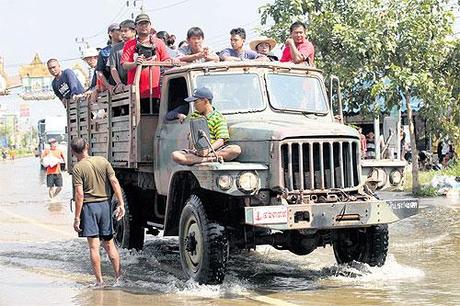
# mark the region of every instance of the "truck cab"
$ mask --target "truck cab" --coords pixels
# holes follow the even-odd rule
[[[255,249],[257,245],[268,244],[280,250],[288,250],[297,255],[307,255],[320,246],[332,244],[337,262],[344,263],[355,260],[374,265],[384,265],[388,247],[388,224],[417,213],[418,203],[412,199],[385,201],[378,199],[362,181],[359,136],[356,130],[335,120],[321,71],[308,66],[273,62],[250,61],[234,63],[203,63],[171,68],[164,73],[162,81],[162,93],[159,114],[141,114],[138,83],[122,94],[101,96],[96,106],[84,100],[69,101],[68,109],[69,138],[79,136],[88,139],[91,154],[105,156],[114,165],[126,198],[127,216],[115,225],[117,242],[123,247],[142,248],[145,231],[155,234],[162,230],[164,236],[178,236],[182,267],[187,276],[201,283],[214,284],[223,282],[230,251],[236,249]],[[211,104],[227,118],[230,137],[229,143],[240,145],[242,153],[234,162],[211,162],[189,166],[177,165],[171,158],[171,152],[189,147],[190,122],[166,121],[166,114],[183,103],[196,87],[208,87],[215,96]],[[92,115],[102,109],[107,115],[100,119]],[[193,104],[187,104],[187,116],[193,112]]]

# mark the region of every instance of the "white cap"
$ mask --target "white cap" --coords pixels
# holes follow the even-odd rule
[[[84,59],[88,57],[98,56],[99,54],[99,53],[96,48],[88,48],[84,50],[83,49],[82,55],[82,59]]]

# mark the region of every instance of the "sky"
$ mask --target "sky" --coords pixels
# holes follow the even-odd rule
[[[136,7],[133,6],[134,0],[129,0],[130,6],[126,6],[127,0],[0,0],[0,22],[2,30],[2,42],[0,46],[0,56],[4,57],[5,69],[8,74],[16,74],[20,64],[30,63],[36,51],[44,62],[52,57],[62,60],[73,59],[78,59],[80,55],[79,47],[84,45],[74,41],[83,37],[93,47],[104,47],[107,40],[107,28],[109,24],[131,18],[131,12],[136,16],[139,12],[142,1],[136,1]],[[235,27],[244,27],[248,33],[248,41],[258,35],[254,29],[260,25],[260,16],[257,9],[265,4],[274,2],[271,0],[169,0],[165,1],[149,0],[143,0],[144,9],[151,17],[153,27],[158,31],[163,30],[176,35],[178,41],[185,39],[187,30],[194,25],[202,28],[205,34],[206,43],[213,49],[218,50],[229,45],[229,31]],[[75,61],[63,61],[61,65],[67,68],[74,64]],[[85,66],[81,60],[80,65]]]
[[[35,53],[38,52],[43,62],[52,57],[60,59],[63,67],[67,68],[78,62],[85,68],[85,63],[78,59],[80,55],[79,47],[85,47],[80,43],[76,43],[75,39],[81,40],[83,36],[92,47],[104,47],[107,39],[107,27],[110,23],[119,22],[138,14],[142,1],[128,0],[130,6],[126,6],[127,0],[0,0],[0,23],[2,30],[2,42],[0,46],[0,56],[4,57],[6,72],[11,75],[17,74],[19,65],[31,62]],[[192,26],[199,26],[204,30],[206,43],[214,50],[219,50],[229,45],[229,30],[235,27],[244,27],[248,33],[248,41],[258,35],[255,29],[260,28],[260,17],[258,10],[262,5],[275,2],[272,0],[168,0],[164,1],[150,0],[143,0],[144,10],[151,16],[153,26],[159,31],[164,30],[176,35],[178,41],[185,39],[186,31]],[[457,18],[454,31],[460,36],[460,13],[456,12]],[[132,5],[136,1],[136,8]]]

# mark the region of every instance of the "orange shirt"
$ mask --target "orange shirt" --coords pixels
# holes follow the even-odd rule
[[[51,155],[59,159],[60,159],[64,160],[64,156],[62,151],[60,149],[56,148],[52,149],[52,148],[48,149],[45,149],[44,155],[43,156]],[[48,166],[47,169],[47,175],[52,174],[57,174],[61,173],[61,169],[60,162],[53,167]]]

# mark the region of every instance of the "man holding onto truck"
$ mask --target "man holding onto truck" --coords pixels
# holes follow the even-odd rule
[[[187,35],[187,44],[178,49],[178,54],[177,56],[180,61],[190,63],[199,63],[211,61],[218,62],[220,58],[210,48],[204,45],[204,32],[198,27],[193,27],[188,30]]]
[[[114,88],[114,92],[117,93],[122,91],[127,83],[127,73],[121,64],[121,59],[123,52],[123,48],[126,42],[135,38],[136,34],[135,25],[134,21],[129,19],[120,23],[120,30],[121,34],[122,42],[115,44],[112,48],[106,65],[110,67],[111,74],[116,84]]]
[[[210,139],[212,149],[196,150],[183,150],[173,152],[171,156],[175,162],[184,165],[192,165],[205,162],[211,162],[216,161],[216,156],[211,152],[214,150],[218,158],[221,158],[225,161],[231,161],[238,157],[241,153],[241,148],[237,145],[230,145],[226,144],[229,139],[229,133],[227,123],[225,117],[212,106],[213,93],[206,87],[202,87],[194,90],[193,95],[184,100],[188,102],[193,102],[195,111],[190,115],[190,119],[205,118],[209,127],[210,135]]]
[[[126,42],[123,48],[123,53],[121,57],[121,63],[127,72],[127,81],[128,85],[133,85],[137,66],[152,61],[166,61],[171,60],[163,41],[150,33],[152,28],[150,18],[147,14],[142,13],[137,16],[135,21],[137,36],[136,38]],[[142,69],[139,83],[141,111],[142,114],[158,114],[159,110],[160,94],[160,69],[157,65],[152,67],[146,67]]]
[[[61,162],[66,161],[63,153],[59,148],[58,150],[56,143],[58,142],[53,137],[48,140],[50,148],[44,150],[41,156],[41,159],[43,162],[47,172],[47,185],[50,199],[54,198],[62,189],[63,182],[62,178],[61,169]]]
[[[82,85],[75,74],[71,69],[65,69],[63,72],[57,59],[52,58],[47,61],[47,67],[50,74],[55,78],[52,82],[52,87],[55,94],[63,103],[65,108],[68,100],[77,95],[84,93],[84,89]]]
[[[296,64],[305,63],[311,66],[315,65],[314,64],[314,47],[312,43],[306,38],[306,27],[304,23],[298,21],[293,23],[290,28],[290,37],[286,40],[285,45],[280,62],[291,62]]]
[[[125,213],[124,202],[120,185],[111,164],[103,157],[99,156],[89,156],[88,151],[88,145],[83,138],[75,137],[71,142],[72,153],[76,156],[78,162],[74,165],[72,177],[75,194],[75,209],[74,230],[78,233],[79,237],[86,237],[89,245],[91,262],[96,279],[95,287],[103,287],[103,281],[100,260],[100,242],[107,253],[114,269],[116,282],[118,281],[121,275],[121,267],[119,254],[113,239],[112,208],[110,204],[110,189],[112,188],[118,202],[114,214],[117,220],[121,220]]]

